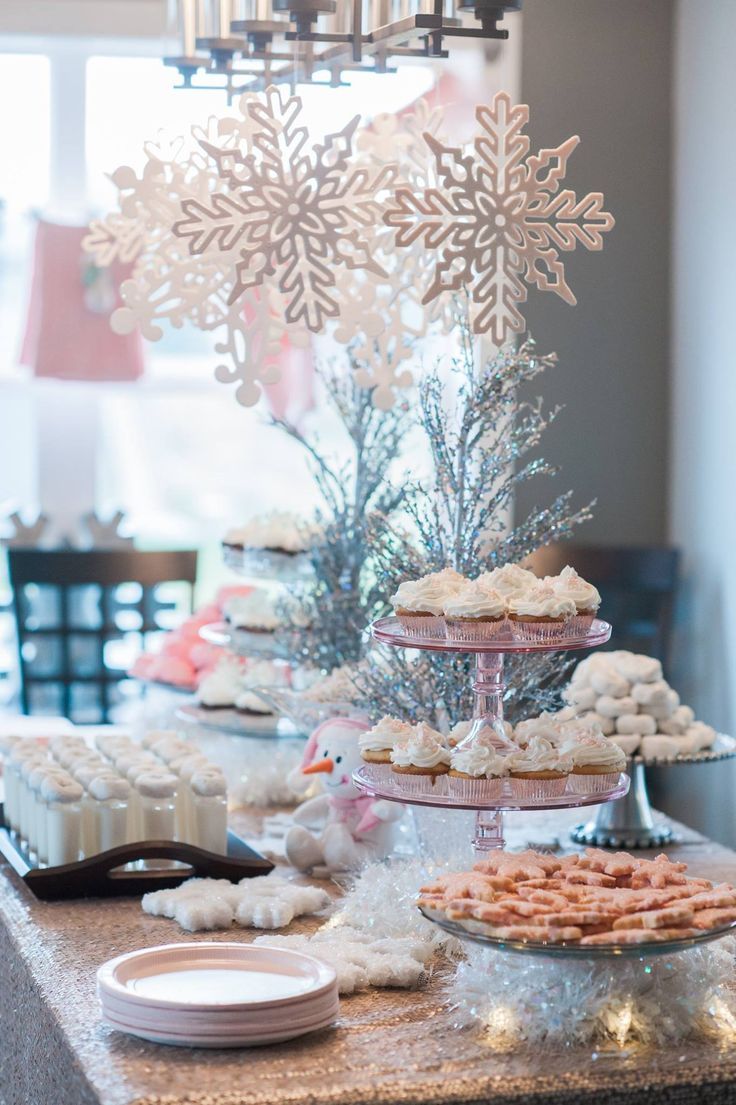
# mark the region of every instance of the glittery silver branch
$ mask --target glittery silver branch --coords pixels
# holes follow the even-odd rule
[[[521,400],[520,389],[556,363],[555,355],[540,356],[530,338],[517,349],[509,344],[478,369],[466,300],[456,300],[456,324],[460,339],[459,354],[452,360],[450,382],[444,382],[438,365],[420,380],[418,422],[427,443],[432,469],[428,480],[410,490],[405,507],[412,527],[405,533],[385,517],[371,520],[370,542],[383,594],[390,595],[401,580],[450,566],[469,576],[505,563],[522,561],[540,546],[569,537],[574,528],[591,517],[591,506],[573,510],[571,491],[558,496],[548,508],[534,508],[527,517],[509,529],[517,488],[536,477],[556,475],[558,469],[533,454],[544,432],[559,414],[559,407],[545,413],[541,400]],[[406,655],[388,648],[378,663],[357,678],[374,714],[388,713],[412,719],[429,718],[436,724],[450,724],[470,716],[473,707],[468,658],[423,652]],[[512,719],[556,705],[558,692],[566,676],[567,664],[556,655],[507,656],[507,710]]]
[[[291,658],[329,670],[344,663],[358,661],[364,650],[366,626],[384,611],[387,596],[376,575],[372,545],[387,528],[387,519],[403,506],[407,488],[391,483],[389,472],[398,454],[408,421],[406,405],[396,404],[391,410],[381,411],[372,403],[372,390],[359,386],[354,378],[354,364],[350,373],[341,375],[334,367],[319,370],[330,403],[350,444],[349,458],[340,461],[325,453],[318,436],[310,437],[286,420],[273,417],[270,421],[305,448],[323,505],[318,514],[322,532],[309,551],[315,579],[308,592],[298,596],[310,624],[292,626],[298,645]]]

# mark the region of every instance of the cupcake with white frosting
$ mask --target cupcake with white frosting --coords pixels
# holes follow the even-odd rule
[[[461,800],[474,801],[486,801],[500,798],[503,790],[503,781],[509,771],[508,757],[500,755],[494,747],[480,738],[473,743],[471,747],[452,749],[450,767],[447,778],[448,795]]]
[[[281,624],[281,619],[277,611],[277,599],[270,593],[263,589],[256,588],[247,595],[236,595],[227,600],[223,607],[223,612],[226,619],[233,628],[246,630],[253,633],[273,633]]]
[[[448,640],[462,643],[472,643],[492,640],[503,630],[506,624],[507,599],[498,591],[476,580],[466,582],[444,601],[444,618]]]
[[[626,766],[626,755],[617,745],[602,735],[589,734],[581,736],[575,734],[561,746],[560,753],[572,759],[572,771],[569,778],[568,788],[574,793],[597,793],[606,791],[617,784],[620,773]]]
[[[511,595],[509,599],[509,621],[514,639],[523,642],[553,642],[563,637],[572,618],[576,616],[577,610],[574,600],[564,595],[556,593],[548,582],[540,582],[527,591]]]
[[[600,606],[601,600],[600,594],[594,585],[585,580],[570,566],[566,566],[556,577],[546,577],[545,582],[550,583],[555,593],[571,600],[575,603],[576,612],[567,629],[573,632],[586,633],[590,628]]]
[[[403,581],[390,600],[395,613],[407,635],[428,638],[445,636],[444,610],[446,602],[464,585],[466,579],[453,569],[449,568],[437,572],[428,574],[417,580]]]
[[[523,568],[517,564],[508,564],[480,574],[476,582],[485,588],[497,591],[507,598],[513,595],[519,595],[529,590],[540,582],[537,576],[529,570]]]
[[[277,553],[292,556],[305,552],[318,534],[318,528],[297,514],[289,511],[273,511],[250,519],[245,525],[228,530],[223,540],[223,545],[233,548]]]
[[[413,726],[396,718],[386,715],[370,729],[360,735],[359,746],[362,759],[370,768],[370,776],[375,780],[387,777],[391,770],[391,753],[396,743],[409,740],[415,731]]]
[[[509,776],[512,793],[516,799],[527,801],[541,801],[548,798],[561,796],[565,790],[568,777],[572,770],[572,760],[570,756],[554,746],[549,740],[539,736],[532,736],[529,741],[526,748],[508,757]]]
[[[423,793],[444,793],[445,777],[450,769],[450,751],[440,734],[421,722],[407,739],[396,742],[390,754],[392,775],[400,788],[409,794],[421,795]]]
[[[200,706],[206,709],[221,709],[233,707],[243,688],[243,676],[244,670],[242,664],[230,657],[224,657],[215,668],[201,679],[197,689],[197,699]]]

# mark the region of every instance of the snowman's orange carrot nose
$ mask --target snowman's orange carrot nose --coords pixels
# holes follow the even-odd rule
[[[302,774],[329,773],[333,771],[335,765],[333,760],[329,758],[323,758],[302,769]]]

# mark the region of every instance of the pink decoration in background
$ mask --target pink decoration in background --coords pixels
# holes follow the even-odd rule
[[[140,334],[117,335],[110,328],[110,314],[121,302],[116,289],[129,274],[129,266],[116,263],[109,269],[98,269],[91,265],[82,248],[82,242],[88,231],[86,227],[66,226],[40,221],[37,228],[28,312],[20,362],[32,368],[35,376],[68,380],[105,381],[134,381],[142,375],[144,366]]]
[[[305,414],[314,408],[314,371],[313,352],[311,347],[303,348],[293,346],[285,336],[281,343],[281,355],[279,359],[280,377],[275,383],[265,385],[263,389],[267,405],[274,417],[287,420],[294,425],[299,426]]]

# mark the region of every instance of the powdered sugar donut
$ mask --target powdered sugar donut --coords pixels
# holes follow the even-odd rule
[[[619,716],[616,720],[616,729],[617,733],[627,735],[636,733],[642,736],[647,735],[654,735],[657,730],[656,720],[649,715],[643,714],[627,714]]]
[[[599,695],[620,698],[629,694],[630,688],[630,683],[612,669],[607,668],[598,670],[594,670],[590,678],[590,685]]]
[[[654,706],[666,706],[669,700],[670,688],[666,681],[661,680],[656,682],[646,683],[641,682],[634,685],[631,691],[631,695],[638,704],[645,707]]]
[[[614,658],[613,665],[618,674],[632,683],[647,683],[661,681],[663,677],[661,662],[655,658],[629,652],[618,652]]]
[[[637,704],[630,695],[619,698],[615,698],[608,695],[602,695],[597,700],[595,706],[596,712],[602,716],[614,719],[623,714],[636,714],[638,711]]]
[[[597,652],[591,655],[578,663],[571,676],[571,682],[577,685],[581,685],[586,686],[590,685],[590,679],[593,671],[608,670],[611,664],[611,656],[614,654]]]
[[[685,736],[695,741],[697,745],[694,751],[699,751],[710,748],[713,744],[716,738],[717,734],[715,729],[705,723],[696,721],[686,729]]]
[[[665,758],[673,758],[682,752],[680,741],[676,738],[664,735],[647,735],[642,738],[640,751],[642,756],[646,759]]]
[[[635,754],[640,745],[642,737],[638,734],[621,734],[615,733],[609,738],[629,757]]]
[[[615,722],[613,718],[603,716],[595,711],[584,713],[582,720],[592,725],[597,724],[600,728],[604,735],[608,736],[615,732]]]
[[[659,732],[669,735],[676,736],[683,735],[686,731],[694,722],[694,711],[688,706],[680,705],[674,711],[668,719],[661,720],[658,726]]]
[[[571,684],[563,692],[562,696],[565,702],[576,707],[580,710],[590,710],[595,707],[596,697],[596,691],[589,687]]]
[[[640,704],[639,711],[643,713],[647,713],[659,721],[666,720],[672,715],[679,705],[679,696],[676,691],[670,689],[667,696],[667,700],[660,704],[650,704],[648,705]]]

